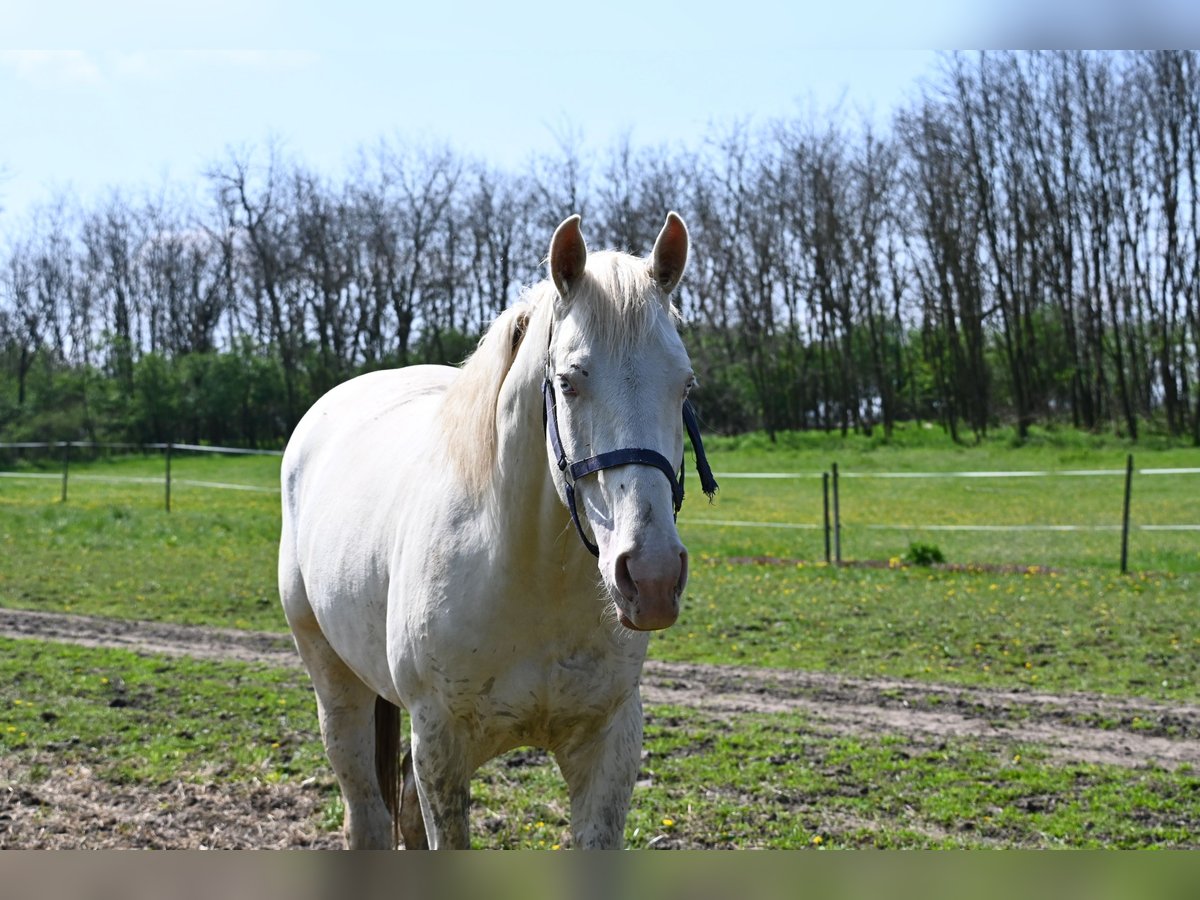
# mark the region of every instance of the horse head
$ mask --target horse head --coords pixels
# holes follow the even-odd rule
[[[589,255],[580,228],[580,216],[569,217],[554,231],[548,263],[557,296],[547,351],[544,389],[547,421],[546,449],[551,462],[562,474],[554,481],[585,545],[598,557],[599,569],[622,626],[636,630],[664,629],[675,622],[688,575],[688,554],[678,534],[674,520],[683,496],[682,475],[685,401],[696,380],[675,324],[677,315],[668,298],[682,276],[688,253],[688,234],[682,219],[670,212],[648,260],[608,251]],[[703,486],[709,493],[716,488],[709,475]]]

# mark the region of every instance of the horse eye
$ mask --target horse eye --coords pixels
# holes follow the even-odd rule
[[[560,393],[564,396],[573,396],[577,395],[577,391],[567,376],[561,375],[559,377],[559,385]]]
[[[695,388],[697,383],[695,378],[690,378],[686,384],[683,393],[685,398],[689,395],[691,391]]]

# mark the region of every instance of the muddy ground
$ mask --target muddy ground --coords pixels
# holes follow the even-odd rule
[[[1062,759],[1132,767],[1200,765],[1200,706],[1096,695],[1001,691],[889,679],[865,679],[820,673],[649,661],[644,670],[643,696],[647,704],[675,704],[729,717],[749,712],[803,712],[817,731],[832,735],[906,734],[916,739],[967,738],[1038,744]],[[145,847],[149,848],[340,847],[340,836],[321,831],[316,824],[329,781],[296,785],[131,785],[114,788],[84,768],[58,769],[52,759],[40,760],[52,775],[32,780],[26,762],[0,758],[0,848]],[[0,609],[0,636],[122,648],[142,652],[299,667],[300,663],[289,639],[281,635]]]

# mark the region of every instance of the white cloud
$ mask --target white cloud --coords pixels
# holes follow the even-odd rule
[[[194,50],[184,51],[184,58],[201,63],[210,63],[236,67],[264,70],[289,70],[307,67],[317,62],[321,58],[317,52],[303,50],[248,50]]]
[[[216,68],[224,70],[252,70],[259,73],[290,72],[310,67],[320,62],[321,54],[304,50],[145,50],[92,52],[80,50],[0,50],[0,69],[9,69],[20,81],[39,87],[96,87],[118,79],[125,83],[195,75],[197,71]]]
[[[19,79],[41,86],[94,86],[103,82],[103,74],[100,66],[87,52],[75,50],[0,50],[0,65],[11,69]]]
[[[110,54],[105,60],[114,74],[127,79],[157,79],[182,74],[194,75],[196,71],[213,68],[254,70],[262,72],[293,71],[313,65],[321,59],[318,54],[308,51],[252,50],[190,50],[175,50],[130,51]]]

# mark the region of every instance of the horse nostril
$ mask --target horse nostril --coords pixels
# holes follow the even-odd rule
[[[677,595],[682,595],[687,583],[688,575],[688,553],[685,547],[680,553],[680,572],[676,589]]]
[[[628,567],[629,553],[623,553],[618,556],[615,566],[615,578],[618,589],[624,597],[631,599],[637,595],[638,591],[637,585],[630,573]]]

